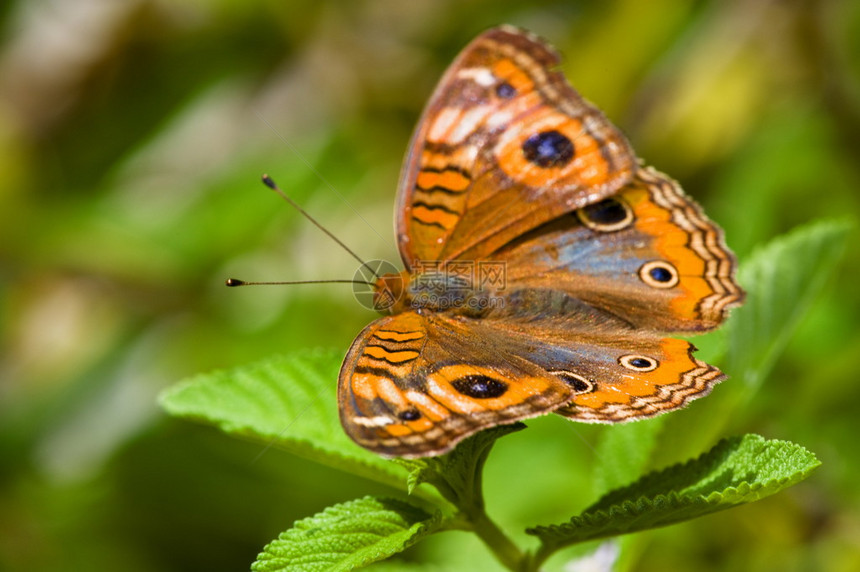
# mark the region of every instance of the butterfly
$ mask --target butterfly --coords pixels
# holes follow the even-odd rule
[[[485,31],[463,50],[441,79],[416,128],[401,175],[396,206],[396,235],[405,271],[381,276],[374,286],[374,304],[386,314],[362,330],[348,351],[339,374],[338,399],[342,427],[358,445],[384,456],[410,458],[445,454],[467,436],[486,428],[553,412],[578,422],[615,423],[641,419],[686,406],[726,377],[720,370],[695,358],[691,342],[664,336],[666,332],[703,332],[717,327],[745,295],[733,278],[737,261],[725,245],[722,232],[668,176],[641,165],[622,133],[569,85],[557,67],[561,58],[552,48],[526,31],[506,26]]]

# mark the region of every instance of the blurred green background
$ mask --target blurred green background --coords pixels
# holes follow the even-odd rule
[[[564,68],[572,83],[626,132],[641,158],[677,178],[725,229],[728,241],[742,260],[765,241],[809,220],[857,213],[860,196],[860,3],[849,0],[575,1],[312,1],[22,0],[0,4],[0,447],[0,570],[246,570],[262,546],[297,519],[366,493],[394,494],[380,486],[192,423],[169,419],[157,408],[157,392],[186,376],[312,345],[345,348],[373,314],[357,305],[346,285],[224,289],[225,277],[267,280],[352,278],[355,262],[257,181],[263,171],[363,257],[397,260],[391,224],[398,170],[411,130],[442,71],[460,49],[485,28],[506,22],[528,28],[550,40],[565,56]],[[624,559],[636,570],[860,570],[860,386],[857,382],[860,256],[855,232],[842,264],[763,386],[736,417],[721,420],[726,435],[752,431],[805,445],[825,463],[808,481],[773,498],[686,524],[640,534]],[[593,502],[589,465],[599,430],[550,417],[529,422],[530,429],[500,442],[486,473],[489,511],[508,529],[552,522]],[[436,562],[440,569],[473,569],[493,564],[468,535],[448,532],[408,552],[405,559]],[[564,557],[551,561],[550,569],[564,569]]]

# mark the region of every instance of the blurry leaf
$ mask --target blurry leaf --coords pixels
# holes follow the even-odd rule
[[[343,432],[338,417],[336,387],[342,352],[331,350],[307,350],[294,352],[288,356],[277,356],[252,364],[225,371],[217,371],[196,376],[165,391],[161,396],[161,404],[172,415],[213,423],[227,433],[253,438],[327,465],[398,487],[403,487],[403,476],[395,465],[358,447]]]
[[[663,426],[666,417],[659,417],[634,423],[621,424],[606,427],[597,448],[596,456],[597,462],[594,473],[594,482],[595,492],[600,495],[631,482],[641,475],[648,465],[658,434]]]
[[[727,439],[699,458],[647,475],[632,485],[610,492],[580,515],[561,525],[541,526],[526,531],[541,538],[542,546],[538,554],[548,554],[565,545],[668,525],[760,499],[780,491],[802,480],[820,463],[811,453],[799,446],[788,442],[765,439],[757,435],[747,435],[742,438]]]
[[[369,497],[365,497],[330,507],[313,516],[295,523],[293,527],[280,535],[278,539],[267,545],[251,568],[256,572],[289,571],[326,571],[351,570],[388,557],[403,550],[421,538],[439,529],[441,522],[440,514],[432,516],[416,506],[398,500]]]
[[[728,371],[735,377],[741,378],[749,385],[756,387],[767,375],[800,321],[804,317],[834,269],[844,247],[847,234],[854,226],[848,221],[822,221],[803,227],[773,241],[755,253],[749,262],[741,267],[738,281],[748,290],[745,305],[735,311],[730,322]]]

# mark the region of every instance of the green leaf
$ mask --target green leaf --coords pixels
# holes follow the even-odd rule
[[[450,572],[450,568],[440,564],[398,560],[389,560],[375,563],[363,569],[369,572]]]
[[[733,312],[729,334],[729,361],[726,371],[733,377],[740,378],[753,387],[758,386],[767,375],[801,320],[806,314],[834,269],[844,248],[847,234],[854,226],[850,221],[820,221],[800,228],[771,242],[753,255],[749,262],[741,267],[738,280],[747,290],[747,298],[744,305]]]
[[[333,506],[313,516],[299,521],[264,548],[251,568],[256,572],[295,571],[348,571],[384,559],[403,550],[425,536],[439,529],[442,523],[441,514],[431,515],[420,508],[402,501],[369,496]]]
[[[565,545],[668,525],[764,498],[788,487],[805,478],[820,463],[810,452],[795,444],[774,440],[768,441],[757,435],[748,435],[724,440],[707,453],[696,459],[647,475],[632,485],[610,492],[581,514],[565,524],[535,527],[526,531],[540,538],[542,545],[536,557],[538,561]]]
[[[598,495],[631,482],[644,472],[650,460],[659,433],[665,422],[666,417],[658,417],[637,422],[605,427],[596,450],[597,463],[594,470],[594,486]]]
[[[225,371],[217,371],[196,376],[164,391],[161,396],[161,404],[170,414],[215,424],[225,432],[258,440],[321,463],[401,488],[403,484],[403,475],[395,465],[355,445],[343,432],[338,418],[336,387],[342,352],[331,350],[306,350],[286,356],[276,356],[248,365]]]

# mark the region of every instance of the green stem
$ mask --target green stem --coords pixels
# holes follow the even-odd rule
[[[536,552],[527,554],[525,559],[523,562],[522,570],[531,572],[539,570],[541,565],[559,548],[541,543],[541,545]]]
[[[528,567],[532,556],[523,552],[487,515],[483,498],[482,475],[485,462],[494,441],[500,436],[521,429],[522,425],[514,425],[495,428],[474,436],[460,444],[454,451],[443,456],[424,461],[423,468],[418,469],[418,482],[426,482],[435,487],[443,497],[456,507],[457,511],[448,527],[473,531],[502,565],[513,572],[521,572],[532,569]]]
[[[499,562],[507,568],[515,572],[520,571],[525,560],[525,555],[503,531],[491,520],[482,508],[467,515],[467,519],[471,524],[473,530],[488,547]]]

